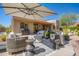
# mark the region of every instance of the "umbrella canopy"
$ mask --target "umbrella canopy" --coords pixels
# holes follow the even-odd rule
[[[6,14],[9,15],[21,17],[25,18],[34,19],[36,20],[41,19],[46,16],[51,16],[49,15],[56,14],[54,12],[50,10],[45,7],[40,5],[41,4],[33,3],[3,3],[2,5],[4,6],[0,7],[0,8],[4,8]]]

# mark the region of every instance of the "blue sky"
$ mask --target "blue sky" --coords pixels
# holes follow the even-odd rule
[[[75,14],[79,14],[79,4],[75,3],[70,4],[72,3],[68,4],[70,3],[56,3],[58,4],[54,3],[50,3],[52,4],[48,3],[48,5],[46,2],[45,4],[41,4],[44,6],[48,8],[58,14],[47,17],[45,18],[49,19],[60,20],[58,19],[62,16],[60,15],[66,14],[70,14],[71,13]]]
[[[44,18],[47,20],[51,20],[50,19],[54,20],[58,20],[62,14],[67,14],[72,13],[79,14],[79,4],[77,3],[71,3],[73,4],[69,3],[71,4],[65,3],[42,3],[40,4],[55,12],[56,13],[58,13],[56,15],[52,15]],[[0,24],[4,25],[5,26],[9,26],[11,23],[12,17],[8,15],[5,15],[5,13],[3,9],[1,7],[0,9]]]

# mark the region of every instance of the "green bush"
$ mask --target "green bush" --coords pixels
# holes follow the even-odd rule
[[[6,31],[6,33],[9,33],[13,30],[11,28],[7,28]]]
[[[74,32],[79,36],[79,26],[75,26],[75,28]]]
[[[7,35],[5,34],[4,34],[0,36],[0,41],[6,41],[6,39]]]
[[[79,30],[76,31],[78,36],[79,36]]]

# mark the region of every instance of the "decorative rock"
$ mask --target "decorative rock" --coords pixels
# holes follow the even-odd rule
[[[33,56],[34,54],[32,52],[28,51],[26,53],[25,51],[25,56]]]
[[[29,51],[34,49],[34,47],[32,45],[28,44],[27,43],[26,50],[27,51]]]

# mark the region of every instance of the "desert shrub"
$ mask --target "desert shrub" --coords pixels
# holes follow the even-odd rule
[[[78,37],[79,35],[79,30],[76,31],[77,35]]]
[[[68,35],[69,29],[68,27],[64,26],[63,29],[64,35]]]
[[[6,33],[9,33],[13,30],[11,28],[6,28]]]
[[[75,29],[74,32],[77,33],[75,34],[79,36],[79,26],[75,26],[74,29]]]
[[[0,37],[0,41],[6,41],[7,34],[2,34]]]

